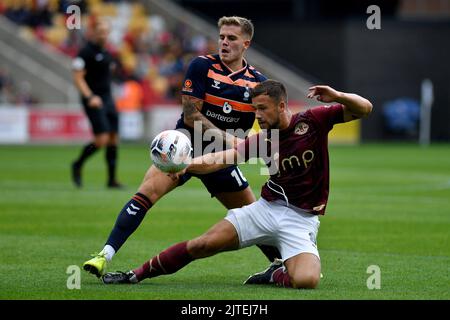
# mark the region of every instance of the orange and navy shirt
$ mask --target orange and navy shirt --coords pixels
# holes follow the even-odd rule
[[[254,122],[255,116],[254,110],[251,104],[250,90],[267,78],[244,60],[245,66],[240,70],[234,72],[225,65],[220,59],[219,54],[214,55],[200,56],[194,59],[189,66],[184,81],[182,90],[182,94],[196,97],[204,101],[201,113],[218,128],[223,130],[230,129],[242,129],[246,131],[251,128]],[[186,127],[183,122],[183,113],[176,127]]]

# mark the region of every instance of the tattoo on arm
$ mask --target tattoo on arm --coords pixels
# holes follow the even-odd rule
[[[203,132],[207,130],[213,130],[217,132],[217,133],[221,135],[223,140],[233,146],[234,136],[226,133],[226,132],[219,129],[200,112],[202,108],[203,104],[203,100],[193,97],[184,95],[186,96],[182,96],[182,101],[184,116],[184,120],[186,124],[194,128],[194,122],[201,121],[202,127]]]
[[[193,97],[187,96],[182,96],[182,102],[184,115],[184,119],[187,124],[192,125],[194,121],[196,121],[201,110],[203,105],[203,101],[199,99]]]

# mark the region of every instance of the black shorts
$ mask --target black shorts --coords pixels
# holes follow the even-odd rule
[[[187,173],[180,177],[178,186],[182,185],[186,182],[193,176],[199,178],[205,186],[213,198],[217,193],[228,192],[235,192],[240,191],[246,189],[249,185],[246,179],[240,170],[237,165],[233,165],[224,169],[214,172],[208,174],[202,175],[191,174]]]
[[[98,95],[101,97],[103,104],[102,108],[93,108],[88,106],[86,99],[82,98],[82,103],[86,114],[91,124],[92,130],[95,135],[103,133],[117,133],[119,124],[118,112],[116,110],[114,102],[111,95]]]
[[[234,192],[241,191],[247,188],[249,185],[246,179],[240,170],[237,165],[233,165],[224,169],[214,172],[208,174],[202,175],[191,174],[187,173],[180,177],[178,186],[180,186],[187,182],[192,176],[199,178],[205,186],[213,198],[217,193],[228,192]],[[175,129],[183,129],[188,131],[190,136],[192,145],[194,146],[193,136],[194,138],[193,129],[185,127],[184,123],[183,118],[180,118],[177,123]]]

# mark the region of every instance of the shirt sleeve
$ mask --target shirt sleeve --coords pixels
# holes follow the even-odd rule
[[[324,130],[329,131],[333,128],[334,124],[342,123],[344,122],[343,115],[343,107],[340,103],[335,105],[327,106],[321,106],[312,108],[308,111],[311,115],[319,124]]]
[[[209,67],[209,63],[207,59],[200,57],[196,57],[190,64],[186,73],[182,89],[182,94],[185,95],[193,96],[200,99],[204,99],[205,95],[206,84],[207,74]]]
[[[262,82],[268,79],[266,76],[258,71],[254,70],[257,72],[255,72],[257,76],[258,82]]]
[[[85,69],[86,65],[87,57],[88,55],[86,50],[84,49],[82,49],[72,61],[72,70],[79,71]]]
[[[255,134],[248,137],[242,142],[236,146],[236,149],[240,157],[247,161],[251,158],[258,157],[259,151],[259,145],[258,145],[260,134]]]

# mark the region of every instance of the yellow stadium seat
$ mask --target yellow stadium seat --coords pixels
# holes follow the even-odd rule
[[[146,12],[145,9],[142,4],[138,3],[135,3],[131,5],[132,18],[133,17],[134,18],[146,16]]]
[[[59,5],[60,0],[50,0],[48,1],[49,9],[52,12],[57,12]]]
[[[63,27],[54,27],[47,29],[45,32],[45,36],[48,42],[54,46],[58,46],[63,43],[63,41],[67,38],[68,34],[67,28]]]
[[[116,4],[112,3],[101,3],[97,5],[99,7],[100,13],[103,16],[113,16],[113,17],[117,16],[117,8]]]
[[[89,8],[90,8],[102,2],[102,0],[88,0],[87,3]]]
[[[23,1],[18,1],[18,2],[23,4],[27,10],[31,10],[33,7],[33,0],[21,0]]]
[[[66,23],[66,19],[64,15],[60,13],[57,13],[53,15],[53,23],[55,27],[65,27]]]
[[[35,35],[33,29],[29,27],[24,27],[26,26],[19,28],[19,37],[27,41],[31,41],[31,40],[35,39]]]

